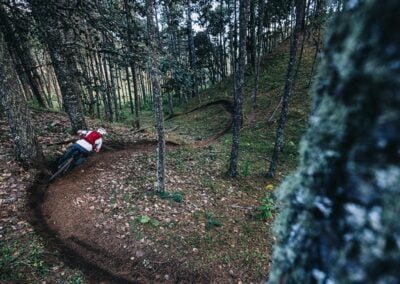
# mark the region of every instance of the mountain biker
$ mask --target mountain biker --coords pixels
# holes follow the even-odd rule
[[[101,148],[103,141],[103,136],[107,134],[106,130],[104,128],[100,128],[95,131],[85,130],[78,130],[76,134],[80,135],[80,139],[73,144],[63,156],[59,161],[59,166],[65,161],[72,157],[76,154],[81,154],[81,157],[75,162],[75,166],[82,164],[87,158],[89,153],[93,151],[95,152],[99,152]]]

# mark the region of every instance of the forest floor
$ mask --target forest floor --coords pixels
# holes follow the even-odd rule
[[[135,280],[141,282],[171,282],[258,283],[267,276],[273,242],[271,226],[275,212],[271,195],[281,180],[294,169],[298,162],[298,143],[306,128],[310,102],[308,87],[313,52],[313,48],[306,48],[291,102],[286,133],[286,140],[276,177],[272,179],[265,179],[269,158],[272,151],[279,103],[283,87],[288,58],[286,43],[264,58],[261,68],[259,106],[255,113],[251,109],[252,74],[246,76],[244,109],[245,121],[241,135],[239,178],[232,180],[226,177],[232,134],[222,134],[231,119],[228,111],[220,104],[211,105],[166,121],[167,139],[181,145],[168,147],[166,194],[154,195],[155,169],[154,143],[146,142],[154,138],[154,133],[130,131],[131,135],[121,135],[128,130],[123,124],[105,125],[111,134],[108,140],[117,141],[125,148],[92,156],[85,164],[48,186],[36,182],[37,172],[21,169],[12,158],[12,147],[6,123],[0,120],[0,243],[0,281],[76,283],[107,281]],[[62,154],[67,145],[48,145],[56,142],[72,139],[67,130],[68,121],[64,114],[34,110],[33,114],[41,142],[49,159]],[[202,104],[223,99],[231,99],[233,81],[229,77],[225,82],[201,92]],[[180,111],[184,113],[199,106],[198,99],[194,100]],[[147,126],[151,125],[151,117],[143,113]],[[91,127],[98,125],[100,121],[88,120]]]

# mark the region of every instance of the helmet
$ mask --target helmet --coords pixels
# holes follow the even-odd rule
[[[100,128],[96,131],[102,135],[106,135],[107,133],[105,129],[104,128]]]

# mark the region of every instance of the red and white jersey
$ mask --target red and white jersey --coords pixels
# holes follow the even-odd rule
[[[79,139],[76,143],[83,147],[85,149],[90,152],[91,151],[95,148],[95,149],[100,150],[103,141],[102,139],[102,135],[96,131],[92,131],[80,130],[79,132],[83,138],[84,139]]]

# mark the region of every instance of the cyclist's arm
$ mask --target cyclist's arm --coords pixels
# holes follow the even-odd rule
[[[96,146],[94,150],[95,152],[99,152],[101,148],[102,144],[102,142],[103,142],[101,138],[97,140],[96,139],[95,146]]]
[[[77,133],[79,135],[80,139],[82,139],[88,134],[89,134],[90,131],[84,130],[78,130]]]
[[[78,130],[77,133],[79,135],[84,135],[88,134],[89,131],[85,130]]]

